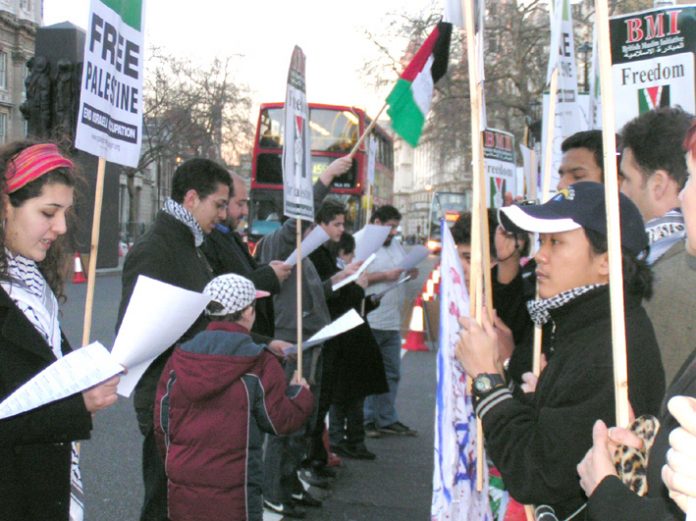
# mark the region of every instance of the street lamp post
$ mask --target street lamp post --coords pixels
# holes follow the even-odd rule
[[[584,92],[589,94],[589,86],[588,54],[592,49],[592,45],[586,41],[578,48],[578,52],[582,53],[583,57],[584,75]]]

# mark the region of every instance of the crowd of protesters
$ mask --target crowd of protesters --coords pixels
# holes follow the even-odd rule
[[[143,441],[142,468],[145,491],[140,520],[261,520],[265,509],[294,519],[306,516],[305,507],[320,508],[332,485],[340,458],[374,460],[365,438],[418,435],[400,420],[395,404],[400,378],[402,278],[418,274],[399,267],[406,252],[395,237],[402,215],[391,205],[376,208],[369,221],[391,229],[371,265],[352,283],[332,288],[361,267],[354,259],[355,239],[345,230],[346,206],[328,194],[333,180],[351,167],[349,156],[330,163],[314,185],[315,223],[289,219],[260,242],[253,257],[237,231],[249,211],[244,180],[212,161],[192,158],[175,170],[170,194],[151,227],[135,244],[124,261],[120,324],[139,274],[210,296],[210,305],[186,333],[148,368],[135,389],[134,406]],[[696,333],[691,316],[696,297],[696,185],[688,176],[696,174],[696,119],[679,108],[663,108],[643,114],[625,126],[620,135],[620,221],[630,409],[635,420],[630,429],[614,427],[614,398],[608,249],[601,131],[580,132],[564,141],[557,194],[543,204],[512,204],[490,214],[494,314],[483,313],[482,323],[462,318],[456,357],[471,378],[475,412],[482,422],[486,451],[514,502],[546,506],[560,519],[619,520],[683,520],[689,500],[696,497]],[[0,148],[4,252],[0,259],[0,388],[4,397],[70,350],[59,324],[58,302],[63,296],[64,239],[79,177],[71,160],[53,144],[21,142]],[[118,376],[87,390],[0,423],[2,519],[78,519],[82,504],[76,441],[89,438],[92,414],[115,403]],[[303,352],[301,376],[293,349],[298,327],[296,299],[302,289],[302,336],[306,339],[351,309],[363,315],[364,324]],[[296,266],[284,263],[295,247],[296,233],[307,234],[318,225],[329,240],[302,261],[301,289],[297,287]],[[463,214],[452,230],[464,271],[469,276],[471,214]],[[531,374],[534,326],[542,328],[542,370]],[[539,237],[531,260],[531,233]]]

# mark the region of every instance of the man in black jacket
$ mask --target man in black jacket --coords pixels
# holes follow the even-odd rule
[[[125,259],[122,278],[122,295],[116,327],[120,326],[137,279],[140,274],[186,289],[200,292],[212,278],[212,273],[206,260],[200,249],[205,234],[210,233],[216,224],[225,218],[231,189],[231,180],[228,172],[220,165],[207,159],[194,158],[185,162],[177,168],[172,179],[171,198],[167,199],[148,231],[137,240]],[[153,430],[153,411],[156,387],[162,370],[173,350],[173,346],[153,362],[143,375],[135,388],[134,403],[140,430],[144,437],[142,455],[142,466],[145,489],[144,503],[141,512],[141,521],[167,521],[167,482],[164,466],[156,445]],[[206,321],[202,315],[177,342],[187,340],[205,328]]]
[[[216,276],[227,273],[236,273],[252,281],[256,288],[276,295],[280,290],[280,286],[289,276],[293,267],[278,260],[274,260],[267,264],[259,264],[250,254],[247,246],[236,231],[248,214],[248,195],[244,180],[238,175],[232,172],[233,194],[230,198],[226,220],[218,224],[205,239],[201,248]],[[256,300],[256,319],[252,331],[267,337],[274,337],[274,319],[273,298]]]

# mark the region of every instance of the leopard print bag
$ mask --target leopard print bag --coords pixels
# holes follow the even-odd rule
[[[614,464],[617,472],[623,483],[639,496],[644,496],[648,493],[647,470],[650,450],[654,442],[660,426],[659,421],[654,416],[644,415],[635,419],[628,429],[643,440],[643,449],[636,449],[621,445],[616,448],[614,455]]]

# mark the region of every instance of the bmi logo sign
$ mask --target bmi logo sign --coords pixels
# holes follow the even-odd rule
[[[495,208],[503,206],[505,190],[515,193],[516,165],[514,136],[510,133],[495,129],[487,129],[483,132],[484,158],[484,167],[487,179],[487,186],[488,190],[487,199],[489,208]]]
[[[695,65],[696,39],[696,6],[681,5],[649,10],[613,18],[610,22],[612,61],[612,71],[616,112],[616,123],[618,130],[626,123],[643,112],[661,107],[678,105],[690,113],[696,112],[696,70]]]

